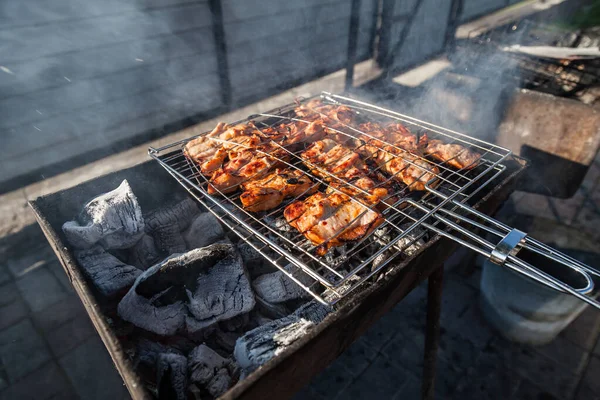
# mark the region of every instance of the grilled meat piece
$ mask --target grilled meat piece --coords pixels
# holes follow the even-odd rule
[[[317,255],[324,256],[330,248],[342,245],[346,242],[358,240],[367,235],[384,221],[381,214],[368,208],[359,202],[353,200],[347,195],[339,193],[329,194],[318,192],[303,201],[297,201],[287,206],[284,211],[284,216],[289,224],[310,240],[313,245],[317,246]]]
[[[429,140],[425,151],[426,154],[438,160],[446,163],[455,168],[468,170],[477,166],[481,157],[480,154],[460,144],[444,144],[441,140],[434,139]]]
[[[300,157],[305,160],[305,164],[310,168],[312,173],[325,178],[330,178],[332,174],[337,177],[348,181],[354,179],[367,175],[369,171],[357,152],[355,152],[349,148],[342,145],[331,139],[327,138],[313,143],[307,150],[300,154]]]
[[[235,149],[228,152],[228,158],[229,160],[212,174],[207,190],[209,194],[221,193],[225,194],[233,192],[243,183],[255,179],[261,178],[274,168],[281,166],[289,158],[287,153],[278,146],[269,142],[251,148],[243,148],[240,150]]]
[[[282,123],[277,127],[277,131],[280,138],[279,143],[284,146],[289,146],[302,143],[312,143],[323,139],[327,133],[326,127],[322,120],[316,120],[309,123],[294,121],[291,123]]]
[[[246,182],[241,185],[244,191],[240,196],[240,199],[244,208],[249,211],[254,212],[264,211],[275,208],[287,197],[296,197],[305,194],[311,194],[316,191],[318,185],[314,184],[306,174],[299,170],[294,170],[290,168],[284,169],[277,169],[261,179],[257,179]]]
[[[379,147],[390,145],[403,149],[407,151],[419,154],[426,143],[427,137],[423,136],[420,140],[416,135],[411,133],[406,127],[401,124],[397,123],[386,126],[385,128],[376,123],[369,122],[364,124],[359,125],[359,129],[365,134],[358,135],[358,138],[372,145]]]
[[[246,136],[255,133],[255,128],[248,125],[242,125],[230,126],[220,121],[212,132],[197,138],[190,141],[184,146],[183,151],[185,155],[199,165],[203,174],[207,174],[219,168],[227,152],[221,151],[223,146],[223,141],[230,141],[240,136]]]
[[[436,177],[440,173],[439,168],[425,160],[406,151],[390,146],[385,146],[381,148],[368,145],[364,145],[362,150],[367,153],[383,171],[391,175],[395,179],[405,184],[412,191],[420,191],[425,190],[425,184]]]

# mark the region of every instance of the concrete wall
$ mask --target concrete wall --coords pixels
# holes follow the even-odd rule
[[[52,167],[79,154],[84,162],[92,150],[140,139],[152,129],[159,135],[163,126],[190,116],[223,108],[209,0],[56,0],[51,1],[31,0],[26,2],[8,1],[0,3],[0,136],[4,148],[0,160],[0,193],[20,182],[19,177],[39,178],[51,173]],[[346,60],[351,0],[300,0],[294,1],[264,0],[221,0],[233,98],[237,104],[272,94],[281,87],[341,68]],[[358,55],[364,60],[370,53],[376,0],[363,0]]]
[[[0,159],[0,192],[73,166],[72,159],[79,155],[78,163],[92,160],[98,149],[112,151],[149,138],[149,132],[156,136],[173,129],[172,124],[194,115],[208,115],[224,109],[209,0],[56,0],[50,1],[30,0],[26,2],[8,1],[0,3],[0,135],[3,147]],[[351,0],[221,0],[233,107],[246,103],[344,67],[347,56]],[[394,20],[390,28],[390,45],[394,47],[403,28],[411,24],[406,39],[394,54],[392,68],[412,65],[443,50],[451,0],[396,0],[392,11]],[[357,59],[362,60],[371,57],[378,0],[361,0]],[[462,18],[499,7],[498,0],[466,0]],[[402,17],[410,14],[416,1],[421,2],[413,20]]]

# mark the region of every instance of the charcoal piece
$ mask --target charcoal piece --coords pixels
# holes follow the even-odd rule
[[[270,303],[263,299],[259,296],[255,294],[255,297],[257,308],[261,313],[270,318],[275,319],[281,318],[286,316],[290,314],[291,310],[284,304],[280,304]]]
[[[121,317],[139,327],[160,335],[172,335],[179,331],[191,335],[198,335],[218,322],[252,310],[255,300],[240,257],[232,244],[215,244],[200,249],[196,249],[180,255],[172,256],[142,273],[118,306],[118,312]]]
[[[309,294],[300,286],[280,270],[260,276],[252,282],[252,286],[256,294],[269,303],[281,303],[289,300],[307,297]],[[303,284],[308,285],[312,283],[312,279],[295,267],[290,265],[285,269],[297,271],[295,275]]]
[[[243,328],[249,323],[250,319],[250,313],[244,313],[246,314],[241,314],[235,317],[220,322],[219,325],[221,328],[227,331],[237,331]]]
[[[98,245],[86,250],[79,250],[75,252],[75,256],[81,267],[84,273],[92,282],[102,295],[109,297],[114,296],[120,292],[127,289],[131,286],[142,271],[130,265],[125,264]]]
[[[187,378],[187,358],[182,355],[171,353],[162,353],[157,356],[156,366],[157,372],[157,377],[158,399],[169,399],[186,400]]]
[[[273,321],[273,319],[266,316],[258,312],[255,312],[252,318],[252,322],[255,327],[259,326],[264,325]]]
[[[188,362],[190,374],[190,381],[204,387],[212,396],[217,397],[224,393],[231,386],[232,362],[230,359],[224,358],[207,346],[203,344],[193,349],[188,358]]]
[[[228,353],[232,353],[235,347],[236,340],[242,335],[241,333],[226,331],[220,330],[222,329],[217,329],[214,334],[214,342],[223,349],[227,351]]]
[[[188,249],[200,248],[214,243],[225,235],[223,229],[217,218],[213,214],[206,212],[208,213],[201,213],[194,218],[189,227],[183,234],[184,241]]]
[[[143,364],[154,367],[156,366],[158,355],[162,353],[170,353],[182,355],[182,353],[176,349],[169,347],[157,342],[154,342],[144,338],[142,338],[136,343],[135,350],[135,362]]]
[[[129,250],[128,261],[130,264],[135,266],[140,269],[145,270],[159,261],[161,256],[155,245],[154,239],[145,233],[140,240]]]
[[[198,276],[193,290],[186,289],[189,302],[188,307],[191,314],[199,321],[216,322],[229,319],[248,312],[254,307],[255,301],[248,277],[240,256],[233,245],[221,244],[216,244],[201,249],[193,250],[187,254],[197,251],[211,252],[213,248],[222,249],[222,257],[211,267]]]
[[[114,249],[122,249],[132,247],[143,235],[145,225],[140,206],[127,181],[125,179],[118,188],[95,198],[85,205],[77,220],[65,223],[62,228],[68,241],[75,247],[81,249],[87,249],[99,242],[106,250]]]
[[[234,352],[234,356],[239,367],[241,367],[245,375],[262,365],[284,350],[297,340],[305,335],[317,324],[322,321],[331,310],[331,309],[315,301],[311,301],[300,308],[290,315],[254,329],[248,332],[237,340]]]
[[[186,199],[174,205],[160,208],[152,211],[145,216],[146,226],[147,232],[152,232],[164,226],[176,224],[179,232],[187,229],[193,220],[195,215],[199,213],[199,209],[195,201],[187,197]]]
[[[241,241],[237,246],[238,250],[241,255],[245,265],[252,279],[264,274],[274,272],[278,269],[274,266],[267,260],[247,242]],[[257,244],[258,248],[265,246]]]
[[[184,253],[186,250],[186,245],[177,223],[173,223],[168,225],[164,225],[151,231],[150,235],[154,238],[154,242],[157,250],[163,254],[167,254],[167,255]]]

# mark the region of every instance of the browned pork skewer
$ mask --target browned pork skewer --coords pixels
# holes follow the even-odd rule
[[[320,191],[303,201],[297,201],[287,206],[284,211],[284,216],[289,224],[310,240],[313,245],[317,246],[317,254],[323,256],[332,247],[340,246],[347,242],[356,241],[367,235],[384,221],[381,214],[368,208],[357,201],[353,201],[348,195],[339,193],[325,194]]]
[[[296,197],[305,194],[313,194],[317,189],[318,184],[314,184],[306,174],[299,170],[294,170],[290,168],[284,169],[277,169],[261,179],[251,180],[242,184],[244,192],[240,195],[240,199],[244,208],[249,211],[254,212],[265,211],[275,208],[281,204],[286,197]]]

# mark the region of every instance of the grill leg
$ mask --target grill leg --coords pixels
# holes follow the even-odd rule
[[[434,400],[434,391],[436,372],[436,367],[437,353],[440,335],[440,320],[443,280],[444,265],[438,268],[429,276],[428,281],[427,316],[424,356],[424,360],[422,382],[422,400]]]

